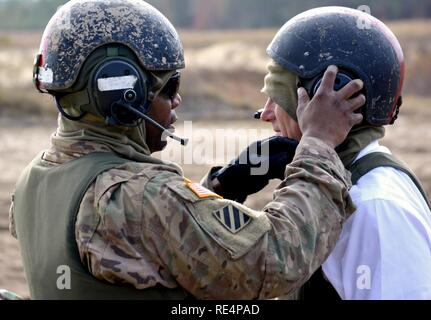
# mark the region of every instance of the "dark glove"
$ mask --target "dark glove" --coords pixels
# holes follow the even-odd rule
[[[224,198],[234,200],[243,203],[248,195],[255,193],[261,190],[268,184],[271,179],[279,179],[283,180],[286,166],[293,160],[298,142],[284,137],[275,136],[264,140],[253,143],[241,153],[239,157],[224,167],[212,173],[211,178],[217,178],[220,184],[220,188],[219,192]]]

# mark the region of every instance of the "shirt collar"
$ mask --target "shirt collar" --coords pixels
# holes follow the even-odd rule
[[[380,152],[391,154],[390,150],[386,147],[380,145],[378,140],[374,140],[376,141],[371,142],[368,146],[361,150],[360,152],[355,159],[353,163],[357,161],[367,155],[371,153]]]

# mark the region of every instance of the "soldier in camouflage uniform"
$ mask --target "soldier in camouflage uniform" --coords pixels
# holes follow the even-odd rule
[[[261,211],[253,210],[214,192],[210,178],[202,185],[186,179],[178,165],[157,160],[151,154],[164,148],[166,144],[161,131],[150,119],[167,128],[176,121],[175,109],[181,104],[176,71],[184,67],[183,50],[176,31],[163,15],[143,1],[123,0],[104,1],[85,0],[68,2],[51,20],[45,32],[35,68],[35,82],[38,89],[53,95],[60,111],[58,129],[52,136],[50,149],[43,152],[27,167],[17,184],[10,213],[11,232],[19,240],[26,274],[32,298],[39,299],[175,299],[191,297],[202,299],[267,299],[287,294],[300,287],[325,260],[339,236],[343,222],[354,210],[349,194],[350,179],[334,149],[346,136],[352,126],[363,119],[352,112],[360,106],[332,90],[335,74],[333,68],[328,70],[319,95],[310,102],[300,101],[298,110],[299,120],[303,136],[292,161],[284,170],[284,180],[274,192],[274,199]],[[70,283],[59,283],[59,270],[68,270]],[[346,86],[352,93],[361,89],[353,83]],[[220,191],[229,187],[221,185]]]

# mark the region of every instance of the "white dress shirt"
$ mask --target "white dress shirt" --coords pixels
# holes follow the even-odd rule
[[[351,189],[350,194],[358,210],[348,219],[334,250],[323,265],[323,271],[342,299],[383,299],[387,300],[408,299],[431,299],[431,214],[426,202],[412,180],[404,173],[391,167],[379,167],[366,174]],[[386,147],[380,146],[376,140],[366,148],[358,155],[357,159],[373,152],[380,152],[391,153]]]

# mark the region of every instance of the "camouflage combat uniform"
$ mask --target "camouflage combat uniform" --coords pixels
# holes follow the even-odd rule
[[[263,211],[256,211],[229,200],[224,199],[199,184],[191,182],[183,176],[181,169],[175,165],[166,163],[155,164],[131,162],[102,173],[87,191],[81,203],[76,222],[76,239],[82,261],[96,278],[115,283],[130,283],[140,290],[159,284],[168,288],[182,287],[198,299],[236,299],[271,298],[287,294],[300,287],[324,261],[335,244],[345,220],[354,210],[348,191],[350,184],[350,175],[344,168],[335,152],[318,139],[306,138],[299,145],[294,161],[286,170],[286,178],[274,193],[274,200],[266,205]],[[81,142],[60,146],[54,146],[43,155],[47,164],[55,166],[95,151],[111,151],[108,147],[89,142]],[[12,235],[14,234],[13,203],[10,214]]]

